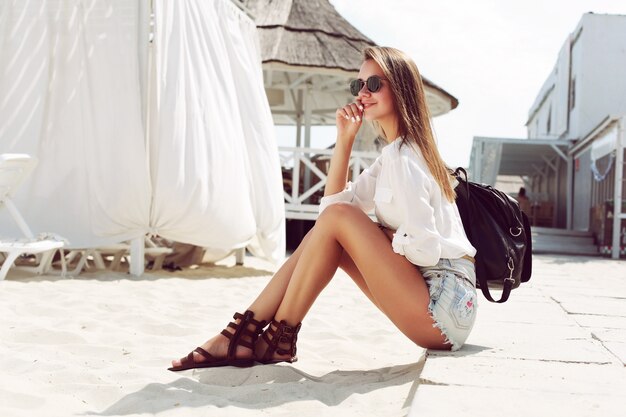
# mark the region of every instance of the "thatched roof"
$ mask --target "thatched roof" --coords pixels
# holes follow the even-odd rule
[[[279,62],[291,65],[326,68],[334,68],[349,71],[358,71],[362,62],[361,53],[363,49],[376,44],[357,30],[338,14],[334,7],[327,0],[243,0],[244,4],[254,16],[259,35],[263,62]]]
[[[273,62],[302,67],[309,67],[344,70],[350,72],[358,72],[362,62],[362,51],[369,46],[376,46],[374,42],[356,29],[338,13],[328,0],[238,0],[251,12],[255,19],[260,40],[262,61],[264,64]],[[423,77],[424,83],[449,98],[452,110],[458,106],[458,100],[440,87]]]

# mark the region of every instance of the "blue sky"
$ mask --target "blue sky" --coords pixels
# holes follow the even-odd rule
[[[330,0],[340,14],[359,30],[378,44],[399,48],[413,57],[423,75],[445,89],[460,100],[459,107],[448,114],[435,118],[434,125],[441,152],[448,164],[452,166],[468,164],[473,136],[526,137],[525,123],[531,106],[540,88],[555,64],[558,52],[568,36],[576,27],[583,13],[591,11],[595,13],[626,14],[626,1],[620,0],[439,0],[435,1],[385,0]],[[326,146],[334,141],[333,128],[321,128],[313,133],[313,145]],[[288,144],[287,132],[278,132],[279,145]]]

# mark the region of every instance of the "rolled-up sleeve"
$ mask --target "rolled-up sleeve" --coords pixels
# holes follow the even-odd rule
[[[392,246],[394,252],[404,256],[415,265],[424,266],[433,266],[439,261],[441,254],[441,246],[436,224],[433,207],[430,203],[430,198],[434,186],[426,172],[427,167],[420,167],[417,162],[402,154],[393,164],[393,189],[394,198],[400,199],[397,204],[404,210],[401,222],[393,237]]]
[[[371,211],[374,207],[374,196],[376,185],[376,179],[382,166],[381,161],[382,157],[378,157],[373,164],[362,172],[354,182],[348,182],[344,190],[337,193],[323,197],[320,202],[319,211],[320,214],[330,205],[342,202],[355,204],[365,212]]]

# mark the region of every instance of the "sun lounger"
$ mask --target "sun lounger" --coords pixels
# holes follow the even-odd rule
[[[24,236],[18,237],[0,237],[0,254],[4,258],[0,272],[0,281],[5,278],[9,270],[19,256],[29,254],[37,255],[38,265],[27,268],[33,272],[40,274],[45,273],[50,267],[52,257],[55,251],[61,249],[64,245],[63,239],[53,235],[43,234],[36,238],[30,228],[12,200],[12,198],[19,187],[36,166],[36,159],[24,154],[0,154],[0,210],[6,209],[21,231]]]
[[[67,274],[72,275],[80,274],[84,270],[90,268],[90,262],[93,262],[93,266],[98,270],[103,270],[108,269],[114,271],[119,271],[123,260],[129,262],[128,258],[131,252],[131,243],[126,242],[93,248],[79,249],[72,249],[66,256],[66,263],[73,267]],[[144,255],[152,261],[152,270],[157,270],[162,268],[165,257],[173,252],[172,248],[158,246],[153,240],[146,236],[144,240]]]

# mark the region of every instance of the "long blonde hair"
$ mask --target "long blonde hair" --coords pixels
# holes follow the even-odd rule
[[[444,162],[438,150],[432,130],[429,111],[426,102],[422,78],[416,65],[410,57],[401,51],[391,47],[368,47],[363,52],[364,60],[372,59],[379,65],[389,83],[394,99],[395,109],[398,116],[398,133],[402,138],[401,146],[414,144],[418,146],[425,159],[431,173],[439,185],[444,195],[448,201],[453,202],[455,198],[455,192],[451,185],[449,169]],[[378,130],[382,131],[378,125]]]

